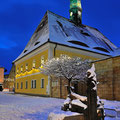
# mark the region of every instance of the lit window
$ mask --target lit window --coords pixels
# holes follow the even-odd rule
[[[21,72],[23,72],[23,66],[21,66]]]
[[[33,60],[33,68],[35,68],[35,60]]]
[[[78,15],[81,16],[81,12],[79,11],[78,10]]]
[[[17,75],[19,72],[19,68],[17,68]]]
[[[41,56],[41,67],[42,65],[43,63],[44,65],[44,56]]]
[[[73,14],[73,12],[70,12],[70,16],[74,15]]]
[[[28,63],[26,63],[26,70],[28,70]]]
[[[44,79],[41,79],[41,88],[44,88]]]
[[[36,80],[32,80],[31,83],[31,88],[36,88]]]
[[[21,82],[21,89],[23,89],[23,82]]]
[[[27,90],[28,86],[28,81],[26,81],[25,87]]]

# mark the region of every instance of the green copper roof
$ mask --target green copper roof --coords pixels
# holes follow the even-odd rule
[[[81,0],[70,0],[70,9],[73,8],[78,8],[82,9],[81,4]]]

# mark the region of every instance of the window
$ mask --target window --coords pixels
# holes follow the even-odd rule
[[[43,63],[44,65],[44,56],[41,56],[41,67],[42,65]]]
[[[19,83],[17,83],[17,89],[19,89]]]
[[[85,47],[90,47],[88,45],[84,43],[79,41],[71,40],[72,41],[67,41],[73,44],[79,45]]]
[[[35,43],[34,46],[38,45],[40,42],[39,41]]]
[[[92,49],[94,49],[105,52],[109,53],[109,51],[103,48],[99,47],[95,47]]]
[[[35,60],[33,60],[33,68],[35,68]]]
[[[17,68],[17,75],[19,72],[19,68]]]
[[[31,88],[36,88],[36,80],[32,80],[31,83]]]
[[[79,11],[78,10],[78,15],[81,16],[81,12]]]
[[[21,66],[21,72],[23,72],[23,66]]]
[[[57,81],[52,81],[52,87],[57,87],[58,85],[58,81],[56,80]]]
[[[44,79],[41,79],[41,88],[44,88]]]
[[[86,36],[90,36],[88,33],[83,31],[82,29],[80,32],[81,33]]]
[[[25,69],[28,70],[28,63],[26,63],[26,65]]]
[[[70,12],[70,16],[74,15],[73,14],[73,12]]]
[[[23,89],[23,82],[21,82],[21,89]]]
[[[24,54],[25,53],[29,50],[24,50]]]
[[[28,86],[28,81],[26,81],[25,87],[27,90]]]

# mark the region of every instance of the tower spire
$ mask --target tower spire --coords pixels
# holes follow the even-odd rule
[[[81,0],[70,0],[70,11],[69,9],[70,15],[70,20],[76,24],[77,25],[81,25],[82,23],[82,11]]]

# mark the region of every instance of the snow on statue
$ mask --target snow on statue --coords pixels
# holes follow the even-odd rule
[[[91,89],[96,90],[97,90],[97,80],[95,70],[95,65],[93,63],[92,66],[87,72],[87,78],[93,80],[91,81],[92,85],[93,88]]]
[[[89,93],[87,93],[87,98],[86,96],[82,96],[78,94],[77,94],[72,91],[73,89],[74,88],[70,87],[71,88],[70,93],[67,98],[64,102],[63,107],[62,105],[62,110],[66,111],[69,110],[73,112],[84,113],[84,115],[89,117],[90,118],[85,118],[88,119],[92,120],[95,118],[93,118],[95,116],[96,118],[95,119],[99,118],[98,114],[99,116],[100,114],[100,120],[105,120],[104,119],[104,106],[100,99],[99,98],[98,96],[97,98],[97,94],[93,94],[93,93],[97,93],[97,81],[96,76],[94,63],[91,68],[87,70],[86,74],[88,75],[86,75],[87,81],[87,88]],[[89,113],[89,110],[92,111],[92,113]],[[93,114],[96,112],[96,116]],[[93,108],[95,110],[93,113]],[[96,102],[96,103],[93,102],[97,101]],[[92,95],[92,99],[91,97]],[[92,116],[93,116],[92,118],[91,115]],[[101,118],[102,115],[102,119]]]

